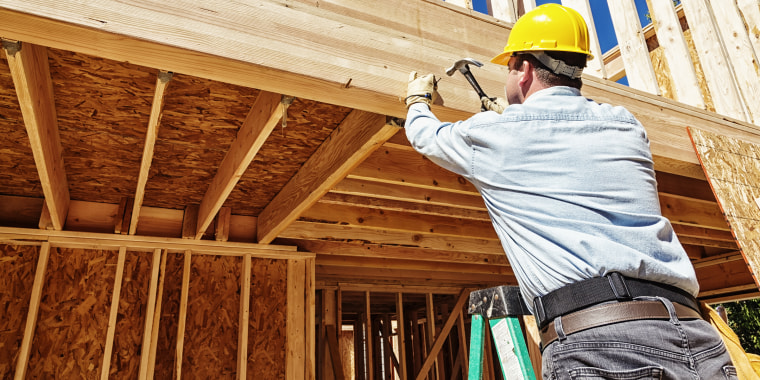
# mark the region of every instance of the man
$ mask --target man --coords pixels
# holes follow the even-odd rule
[[[432,74],[417,78],[413,71],[408,88],[406,134],[413,147],[439,165],[468,179],[481,193],[525,299],[538,320],[542,341],[544,379],[652,379],[712,379],[735,378],[728,354],[717,332],[699,314],[696,299],[698,285],[693,267],[667,219],[661,216],[652,159],[646,132],[640,123],[624,108],[594,103],[581,96],[581,72],[590,56],[587,26],[579,13],[557,4],[545,4],[524,15],[514,26],[504,50],[491,61],[508,67],[505,99],[482,99],[484,106],[497,112],[484,112],[457,123],[441,123],[429,109],[437,85]]]

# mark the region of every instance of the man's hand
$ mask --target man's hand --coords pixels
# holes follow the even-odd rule
[[[498,97],[490,98],[486,97],[482,97],[481,102],[485,109],[496,112],[500,114],[505,110],[508,105],[506,99]]]
[[[424,103],[429,106],[437,97],[437,82],[438,82],[433,74],[428,74],[419,78],[416,71],[412,71],[409,76],[407,94],[405,101],[407,108],[414,103]]]

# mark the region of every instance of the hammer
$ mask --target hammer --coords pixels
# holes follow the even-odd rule
[[[480,98],[487,96],[477,82],[474,77],[470,70],[468,65],[472,64],[478,67],[484,66],[483,64],[471,58],[464,58],[455,62],[452,67],[446,70],[446,74],[449,76],[453,75],[456,70],[460,71],[465,77],[475,90],[479,97]],[[485,107],[481,104],[481,111],[486,111]]]

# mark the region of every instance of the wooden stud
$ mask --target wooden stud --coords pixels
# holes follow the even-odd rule
[[[691,0],[682,2],[683,9],[686,16],[700,63],[704,70],[705,80],[709,89],[717,113],[732,117],[741,120],[748,120],[748,115],[742,101],[740,92],[737,87],[733,72],[731,70],[730,59],[720,36],[709,1],[705,0]]]
[[[374,356],[373,341],[374,343],[373,335],[371,311],[370,292],[366,290],[365,295],[365,318],[364,322],[365,326],[365,340],[367,364],[366,365],[368,375],[367,380],[374,380],[374,368],[375,364],[373,354]]]
[[[428,354],[430,355],[431,350],[434,340],[436,336],[435,331],[436,320],[435,305],[433,301],[433,294],[429,292],[426,296],[426,321],[425,325],[426,329],[426,338]],[[436,371],[435,374],[434,379],[440,379],[440,373]],[[437,368],[439,361],[435,357],[434,362],[435,367]]]
[[[406,347],[405,321],[403,303],[403,293],[397,291],[396,296],[397,329],[398,343],[399,378],[403,379],[407,379],[407,370]]]
[[[750,122],[760,125],[760,104],[757,100],[760,96],[760,73],[758,73],[758,64],[757,57],[747,32],[746,24],[734,0],[729,2],[710,2],[717,26],[722,38],[722,44],[727,52],[731,52],[727,56],[730,62],[730,69],[742,96],[743,103],[748,113]]]
[[[25,378],[37,321],[42,294],[42,290],[51,247],[50,242],[43,242],[40,248],[38,260],[31,295],[24,333],[18,355],[14,378],[14,380],[21,380]]]
[[[147,182],[153,157],[156,140],[163,110],[164,98],[169,81],[172,79],[173,73],[165,71],[159,71],[157,77],[150,115],[148,123],[136,190],[129,224],[128,232],[133,235],[136,233],[137,225],[144,197],[145,189]]]
[[[287,291],[286,302],[287,308],[286,315],[286,335],[287,337],[285,351],[286,351],[286,379],[290,380],[303,379],[307,371],[306,367],[307,363],[304,350],[306,343],[305,327],[304,315],[306,308],[304,304],[304,293],[306,290],[304,279],[306,275],[306,265],[305,260],[289,259],[287,263]]]
[[[55,230],[63,230],[69,205],[70,197],[62,155],[62,149],[59,135],[52,83],[48,63],[47,47],[2,39],[2,44],[5,52],[29,139],[51,222]]]
[[[149,359],[147,372],[149,378],[153,378],[155,370],[155,365],[158,342],[162,306],[163,302],[163,294],[164,288],[167,256],[168,250],[163,250],[160,267],[160,275],[155,305],[155,310],[153,318],[151,336]]]
[[[458,359],[461,363],[462,375],[462,379],[466,379],[468,375],[469,364],[468,355],[468,346],[466,337],[467,337],[465,329],[464,313],[460,313],[458,317],[457,323],[459,343],[459,350]]]
[[[271,92],[261,91],[238,132],[236,140],[232,144],[221,163],[217,172],[202,200],[199,208],[197,229],[195,233],[195,239],[200,239],[231,192],[257,153],[281,118],[283,109],[280,105],[282,96]]]
[[[653,66],[649,56],[649,52],[645,41],[634,0],[608,0],[609,8],[624,64],[626,69],[626,73],[630,87],[638,89],[656,95],[661,95],[657,82]]]
[[[153,258],[151,267],[152,271],[149,290],[142,343],[139,372],[139,380],[147,379],[152,376],[149,372],[149,363],[152,338],[153,330],[153,320],[156,308],[156,303],[161,260],[161,249],[156,249],[153,253]]]
[[[332,365],[332,369],[334,376],[334,380],[344,380],[345,376],[343,372],[343,364],[342,362],[338,344],[338,334],[334,325],[326,325],[325,327],[327,348],[330,354]]]
[[[182,285],[178,319],[178,326],[175,361],[175,371],[177,379],[181,379],[184,346],[185,330],[187,315],[189,287],[191,268],[191,258],[192,254],[190,250],[184,251],[184,259]]]
[[[109,315],[108,327],[104,349],[104,355],[101,370],[101,380],[107,380],[109,376],[112,354],[114,338],[119,306],[126,255],[126,247],[120,247],[119,249],[114,284],[114,289],[112,294],[112,298]]]
[[[676,99],[680,102],[700,108],[705,108],[705,103],[701,93],[694,63],[689,52],[689,48],[680,23],[674,4],[669,1],[659,1],[647,0],[647,4],[657,36],[658,41],[662,49],[670,69],[670,73],[675,89]]]
[[[460,294],[454,307],[438,336],[435,340],[425,360],[424,361],[420,370],[416,377],[417,380],[421,380],[425,378],[436,359],[443,345],[456,321],[459,314],[461,314],[465,303],[468,299],[469,295],[469,291],[465,288]]]
[[[239,322],[238,352],[237,365],[237,379],[247,379],[248,349],[250,314],[251,271],[252,266],[251,255],[246,255],[242,257],[243,265],[240,282],[241,286],[240,299]]]

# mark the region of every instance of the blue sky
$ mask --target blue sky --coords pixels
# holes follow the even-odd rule
[[[607,2],[606,0],[590,0],[595,25],[601,49],[604,53],[617,45],[616,37],[613,28]],[[642,27],[649,23],[646,16],[648,11],[646,0],[635,0],[635,2]],[[476,11],[487,13],[487,0],[473,0],[473,6]],[[548,3],[561,3],[561,0],[536,0],[536,4],[540,5]],[[619,82],[627,85],[627,78],[622,78]]]

